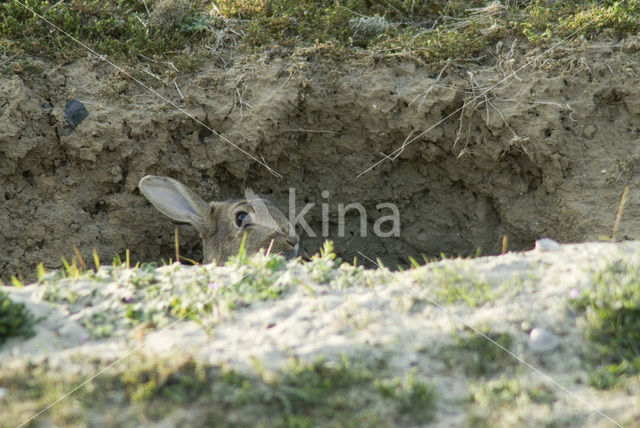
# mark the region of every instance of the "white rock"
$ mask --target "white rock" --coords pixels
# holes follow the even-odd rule
[[[560,341],[556,335],[543,328],[535,328],[530,332],[528,344],[531,350],[536,353],[542,353],[550,351],[556,348],[560,343]]]
[[[557,251],[561,249],[561,244],[554,240],[549,238],[544,238],[536,240],[535,245],[535,249],[539,251]]]
[[[7,389],[3,387],[0,387],[0,400],[2,400],[7,394]]]

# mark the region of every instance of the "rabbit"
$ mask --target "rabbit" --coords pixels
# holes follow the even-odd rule
[[[294,258],[298,256],[299,240],[294,227],[279,209],[270,201],[259,198],[249,190],[245,193],[246,199],[206,202],[194,192],[177,180],[168,177],[148,175],[139,180],[139,188],[142,194],[161,212],[176,222],[192,224],[203,239],[203,263],[224,263],[230,256],[238,254],[244,234],[246,234],[245,248],[248,254],[257,252],[261,249],[271,249],[271,253],[279,253],[288,258]]]

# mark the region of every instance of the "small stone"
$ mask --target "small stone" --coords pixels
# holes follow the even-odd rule
[[[74,128],[84,120],[88,116],[88,112],[83,103],[77,100],[73,99],[66,103],[64,111],[65,117],[67,121]]]
[[[536,240],[535,247],[535,249],[539,251],[557,251],[561,249],[561,244],[554,240],[549,238],[544,238]]]
[[[543,328],[535,328],[530,332],[528,344],[530,349],[535,353],[543,353],[548,352],[554,349],[559,345],[560,341],[556,335]]]
[[[8,392],[6,388],[2,387],[0,387],[0,400],[1,400],[6,396]]]

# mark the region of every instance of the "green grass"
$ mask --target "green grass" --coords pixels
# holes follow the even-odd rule
[[[426,279],[426,282],[431,286],[435,286],[438,302],[445,304],[453,304],[463,301],[473,307],[477,307],[494,299],[494,294],[489,283],[476,279],[472,274],[463,272],[461,269],[447,266],[433,268],[433,276]]]
[[[5,293],[0,290],[0,346],[7,338],[14,336],[20,336],[29,337],[34,334],[33,327],[35,321],[33,316],[23,303],[13,303]]]
[[[213,43],[229,30],[245,42],[242,46],[250,52],[276,46],[295,48],[315,46],[339,56],[350,55],[373,55],[377,58],[400,56],[426,62],[468,61],[481,56],[484,49],[503,39],[523,38],[532,43],[544,46],[570,35],[593,37],[603,34],[619,37],[637,33],[640,27],[640,8],[637,1],[605,1],[577,0],[551,3],[543,0],[528,2],[506,2],[502,5],[476,0],[455,0],[450,2],[397,0],[219,0],[215,2],[178,0],[146,0],[147,8],[140,0],[80,0],[56,2],[25,0],[29,6],[52,23],[97,51],[112,58],[133,63],[140,61],[140,55],[157,60],[171,60],[185,68],[199,64],[209,51],[204,47]],[[53,57],[65,61],[87,54],[85,49],[54,29],[13,0],[0,5],[0,51],[7,56],[25,54]]]
[[[604,32],[621,36],[636,33],[640,24],[640,9],[637,1],[613,1],[609,0],[599,2],[585,1],[555,2],[554,6],[548,7],[545,2],[535,2],[526,9],[525,19],[521,20],[516,27],[531,41],[538,42],[554,38],[562,38],[575,34],[587,37],[593,36]]]
[[[398,410],[403,414],[415,421],[426,422],[432,419],[434,410],[435,398],[435,390],[425,383],[416,381],[414,369],[410,373],[402,378],[398,377],[388,380],[376,380],[375,385],[378,392],[386,397],[393,398],[398,404]]]
[[[381,55],[402,55],[429,62],[469,60],[502,37],[524,37],[532,42],[541,44],[573,34],[587,36],[608,32],[621,36],[636,33],[640,22],[640,12],[637,2],[613,1],[573,1],[557,2],[550,6],[548,1],[518,2],[506,2],[507,6],[472,0],[451,2],[394,0],[338,0],[331,2],[307,0],[220,0],[218,9],[224,17],[250,20],[244,39],[252,46],[262,46],[274,43],[297,46],[301,44],[328,43],[350,48],[364,48]]]
[[[518,363],[513,357],[500,348],[469,328],[465,328],[463,332],[454,334],[456,341],[455,345],[444,346],[439,353],[450,367],[464,370],[466,376],[488,378],[503,373],[507,370],[515,368]],[[511,350],[514,340],[510,333],[500,332],[491,332],[485,328],[481,328],[480,331],[506,349]]]
[[[165,13],[165,25],[159,24],[154,27],[149,25],[155,15],[148,14],[142,2],[135,0],[82,0],[70,2],[52,2],[37,0],[23,0],[30,8],[63,31],[85,43],[101,54],[123,56],[133,58],[138,54],[155,55],[178,49],[183,49],[198,30],[188,25],[197,17],[196,10],[205,2],[193,2],[194,6],[192,10],[177,12],[179,21],[168,25],[166,21],[170,19],[171,13]],[[29,53],[67,58],[86,54],[84,49],[67,36],[52,27],[16,1],[10,1],[0,6],[0,43]],[[146,1],[150,8],[159,1]],[[172,2],[180,5],[180,0]]]
[[[558,399],[555,394],[547,385],[539,385],[527,386],[522,379],[502,376],[498,379],[475,383],[470,386],[472,405],[469,411],[467,426],[474,427],[488,427],[509,425],[507,418],[503,419],[504,415],[508,414],[507,409],[515,409],[524,407],[529,404],[551,406]]]
[[[594,351],[590,353],[588,363],[592,367],[589,384],[602,389],[610,388],[622,380],[640,374],[640,258],[635,255],[617,261],[595,273],[592,288],[577,298],[570,301],[571,306],[585,314],[587,322],[586,337],[593,345]]]
[[[205,424],[220,426],[273,426],[277,427],[348,426],[406,422],[424,423],[433,410],[435,396],[431,387],[416,380],[413,372],[401,380],[386,378],[380,365],[374,367],[359,360],[326,361],[322,359],[307,363],[294,359],[277,371],[267,372],[257,362],[253,373],[242,374],[226,366],[208,366],[184,356],[161,358],[133,355],[91,381],[69,397],[54,406],[37,419],[42,423],[46,421],[55,425],[85,425],[101,421],[101,425],[146,424],[177,415],[182,408],[183,423],[198,425]],[[86,357],[79,357],[68,362],[69,371],[52,370],[46,361],[40,364],[14,361],[10,367],[0,367],[0,384],[8,390],[3,405],[3,422],[16,426],[77,385],[107,363],[98,360],[86,361]]]
[[[312,256],[309,262],[303,263],[299,260],[289,261],[278,255],[248,255],[243,249],[223,267],[167,265],[157,268],[155,264],[144,264],[131,267],[127,256],[124,262],[117,256],[112,265],[101,265],[99,258],[95,258],[96,269],[87,269],[84,261],[76,257],[70,262],[64,261],[64,268],[56,271],[46,271],[43,266],[39,267],[39,297],[46,301],[65,305],[75,314],[93,338],[107,337],[124,328],[131,328],[144,324],[149,327],[160,328],[176,320],[184,318],[197,321],[206,328],[211,328],[224,319],[230,312],[249,307],[255,303],[282,299],[293,289],[300,286],[313,293],[313,288],[306,283],[331,284],[336,287],[345,288],[366,281],[364,268],[345,264],[336,258],[331,242],[326,242],[318,254]]]
[[[383,55],[410,52],[411,56],[428,61],[434,61],[472,55],[491,41],[493,37],[479,37],[479,27],[473,23],[464,31],[458,31],[445,25],[436,25],[445,17],[464,17],[466,8],[480,6],[480,1],[457,1],[444,3],[436,1],[415,2],[400,0],[385,1],[381,0],[341,0],[330,2],[307,0],[276,0],[268,1],[224,0],[219,3],[222,15],[229,18],[251,19],[244,36],[248,44],[257,47],[276,43],[288,46],[319,44],[328,44],[335,47],[368,49]]]
[[[513,406],[518,404],[518,401],[523,399],[528,402],[551,404],[557,399],[553,391],[544,385],[529,388],[524,385],[521,379],[502,377],[501,378],[483,383],[477,384],[473,389],[473,401],[485,406],[496,407]]]

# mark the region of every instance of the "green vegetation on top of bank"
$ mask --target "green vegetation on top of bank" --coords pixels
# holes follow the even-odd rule
[[[343,54],[366,54],[381,58],[400,55],[427,62],[475,60],[484,48],[504,38],[524,38],[535,44],[545,45],[572,35],[588,37],[605,34],[621,37],[636,33],[640,26],[640,9],[637,1],[521,1],[489,2],[474,0],[435,1],[383,0],[217,0],[213,1],[161,0],[79,0],[52,2],[37,0],[13,0],[0,5],[0,65],[21,54],[53,57],[62,61],[87,54],[86,49],[74,41],[71,36],[102,55],[132,62],[144,57],[157,61],[171,59],[186,66],[208,55],[217,55],[226,48],[238,46],[251,51],[275,46],[290,47],[322,46]],[[27,9],[25,5],[69,35],[64,34]]]

